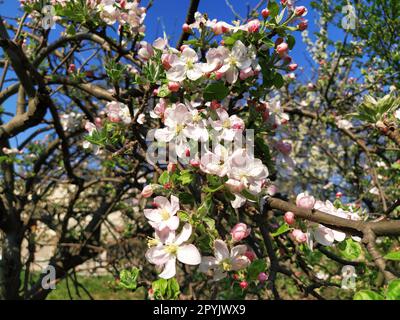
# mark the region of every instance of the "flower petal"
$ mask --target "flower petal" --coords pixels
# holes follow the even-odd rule
[[[217,261],[221,261],[230,257],[229,251],[227,246],[225,242],[221,240],[215,240],[214,243],[214,254],[217,260]]]
[[[186,223],[183,227],[181,233],[175,238],[174,243],[175,244],[179,246],[180,245],[189,239],[191,235],[192,231],[192,227],[190,224]]]
[[[197,248],[192,244],[187,244],[189,245],[183,245],[178,248],[177,255],[177,259],[181,262],[190,265],[197,265],[201,263],[201,256]]]
[[[163,271],[160,275],[159,273],[159,277],[165,279],[169,279],[175,276],[176,272],[176,258],[174,257],[170,257],[170,258],[166,263]]]

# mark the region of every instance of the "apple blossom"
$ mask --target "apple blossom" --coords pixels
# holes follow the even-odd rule
[[[287,224],[290,225],[294,224],[295,220],[295,216],[293,212],[292,212],[289,211],[284,214],[284,219]]]
[[[311,209],[313,208],[316,201],[314,197],[309,195],[308,194],[306,191],[305,193],[301,193],[297,195],[296,202],[296,206],[297,206],[304,209]]]
[[[192,226],[189,224],[185,224],[180,234],[176,235],[174,231],[169,231],[167,235],[155,241],[156,245],[151,247],[145,254],[147,260],[151,263],[160,266],[164,266],[164,270],[159,275],[160,278],[169,279],[175,276],[176,272],[176,260],[189,265],[197,265],[201,263],[201,257],[197,248],[192,244],[186,244],[192,233]]]
[[[199,63],[197,63],[199,59],[197,53],[189,47],[184,49],[180,56],[178,58],[174,58],[171,64],[171,68],[166,71],[167,79],[174,82],[180,82],[186,79],[186,76],[190,80],[194,81],[197,80],[203,76],[203,72],[202,71]]]
[[[262,272],[260,273],[259,273],[258,277],[257,277],[260,282],[263,283],[268,280],[268,275],[266,273]]]
[[[236,82],[238,78],[239,74],[239,70],[245,69],[251,66],[252,62],[248,54],[248,50],[246,46],[239,40],[235,42],[235,43],[232,49],[224,60],[224,64],[218,71],[224,74],[227,81],[232,84]]]
[[[239,245],[234,247],[229,251],[228,247],[224,241],[220,240],[214,240],[214,257],[210,256],[202,257],[201,263],[198,271],[206,273],[209,270],[214,270],[214,275],[213,280],[216,281],[226,277],[228,271],[235,271],[240,270],[246,268],[250,264],[250,260],[244,255],[247,249],[246,245]]]
[[[301,243],[303,243],[307,241],[307,237],[305,233],[298,229],[294,229],[291,234],[296,242]]]
[[[218,117],[218,120],[210,120],[211,125],[214,129],[220,133],[220,138],[224,140],[231,141],[239,134],[241,134],[245,128],[244,120],[235,115],[229,116],[228,112],[222,108],[218,108],[215,112]]]
[[[148,185],[144,187],[141,193],[142,197],[147,198],[151,197],[154,191],[152,185]]]
[[[246,224],[242,223],[237,223],[232,229],[230,233],[232,237],[233,241],[238,242],[242,240],[247,237],[250,233],[251,232],[251,228],[248,228]]]
[[[246,281],[241,281],[239,284],[239,285],[242,289],[246,289],[248,286],[248,282]]]
[[[247,23],[247,30],[251,33],[255,33],[259,31],[261,24],[259,20],[257,19],[253,20],[252,20]]]
[[[126,124],[132,123],[131,122],[131,118],[130,113],[128,108],[125,104],[115,101],[113,101],[106,104],[106,112],[108,119],[112,122],[121,122],[121,121]]]
[[[262,10],[261,13],[264,18],[266,18],[270,15],[270,11],[269,10],[265,8],[265,9]]]
[[[144,212],[145,217],[149,220],[149,224],[155,229],[162,232],[165,228],[169,228],[171,230],[176,230],[179,226],[179,218],[175,215],[179,209],[179,200],[175,195],[171,195],[171,202],[167,198],[162,196],[158,196],[154,198],[154,203],[158,206],[154,209],[145,209]]]
[[[303,6],[298,6],[300,7],[296,7],[294,11],[295,15],[298,16],[305,16],[307,13],[307,8]]]

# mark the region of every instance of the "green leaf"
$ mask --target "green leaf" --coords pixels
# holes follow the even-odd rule
[[[272,17],[276,17],[278,15],[279,11],[279,6],[275,1],[271,0],[272,1],[269,1],[268,5],[268,9],[270,12],[270,16]]]
[[[386,292],[386,296],[387,300],[400,300],[400,279],[395,279],[397,280],[392,280],[389,284]]]
[[[122,270],[120,273],[120,279],[119,286],[131,290],[135,290],[137,287],[137,281],[139,274],[140,270],[135,267],[130,270]]]
[[[158,180],[159,184],[163,185],[167,184],[170,180],[170,176],[168,172],[166,171],[164,171],[161,175]]]
[[[288,224],[285,223],[283,224],[273,233],[271,233],[272,238],[273,237],[276,237],[290,230],[291,230],[291,229]]]
[[[152,287],[154,294],[154,298],[158,300],[173,300],[177,298],[179,296],[180,292],[180,288],[178,283],[176,279],[172,278],[167,280],[165,279],[160,279],[152,283]]]
[[[388,260],[400,261],[400,251],[394,251],[392,252],[391,252],[385,255],[384,258]]]
[[[201,206],[198,208],[197,213],[200,217],[204,217],[205,216],[211,211],[212,203],[212,199],[211,195],[208,195],[205,199]]]
[[[361,290],[354,294],[353,300],[384,300],[384,297],[378,293],[368,290]]]
[[[294,36],[290,35],[288,35],[287,38],[287,43],[290,50],[292,50],[295,44],[295,40]]]
[[[179,211],[177,215],[178,215],[179,219],[184,222],[188,222],[190,218],[189,214],[187,212],[183,211]]]
[[[261,259],[257,259],[252,262],[248,268],[248,275],[249,279],[254,280],[256,280],[258,277],[259,273],[264,272],[266,269],[266,264],[265,260]]]
[[[193,204],[194,202],[194,198],[190,193],[184,192],[179,194],[179,199],[181,203],[186,204]]]
[[[274,77],[274,78],[273,82],[276,88],[278,89],[280,88],[284,85],[284,81],[283,77],[280,73],[276,73]]]
[[[222,82],[216,82],[208,85],[207,86],[204,90],[203,96],[206,101],[217,100],[221,100],[225,98],[229,93],[229,88]]]
[[[183,170],[180,175],[178,179],[183,185],[185,185],[190,184],[193,180],[194,177],[191,172],[187,170]]]
[[[340,243],[338,247],[342,256],[343,256],[347,259],[351,260],[355,260],[356,259],[361,255],[362,251],[361,245],[357,242],[353,241],[350,237],[344,241]]]

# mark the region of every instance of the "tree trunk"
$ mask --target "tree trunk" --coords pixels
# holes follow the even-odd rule
[[[14,233],[10,234],[5,234],[2,245],[2,256],[0,262],[0,300],[16,300],[20,299],[19,290],[21,282],[20,278],[21,270],[21,242],[18,236]]]

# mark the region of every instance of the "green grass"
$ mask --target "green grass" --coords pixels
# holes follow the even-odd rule
[[[58,283],[53,291],[47,297],[48,300],[87,300],[91,297],[96,300],[136,300],[145,298],[145,290],[143,287],[139,288],[134,292],[130,292],[129,290],[123,289],[116,286],[114,278],[111,276],[77,276],[80,286],[76,287],[71,279],[65,279]],[[90,297],[85,291],[89,292]]]

